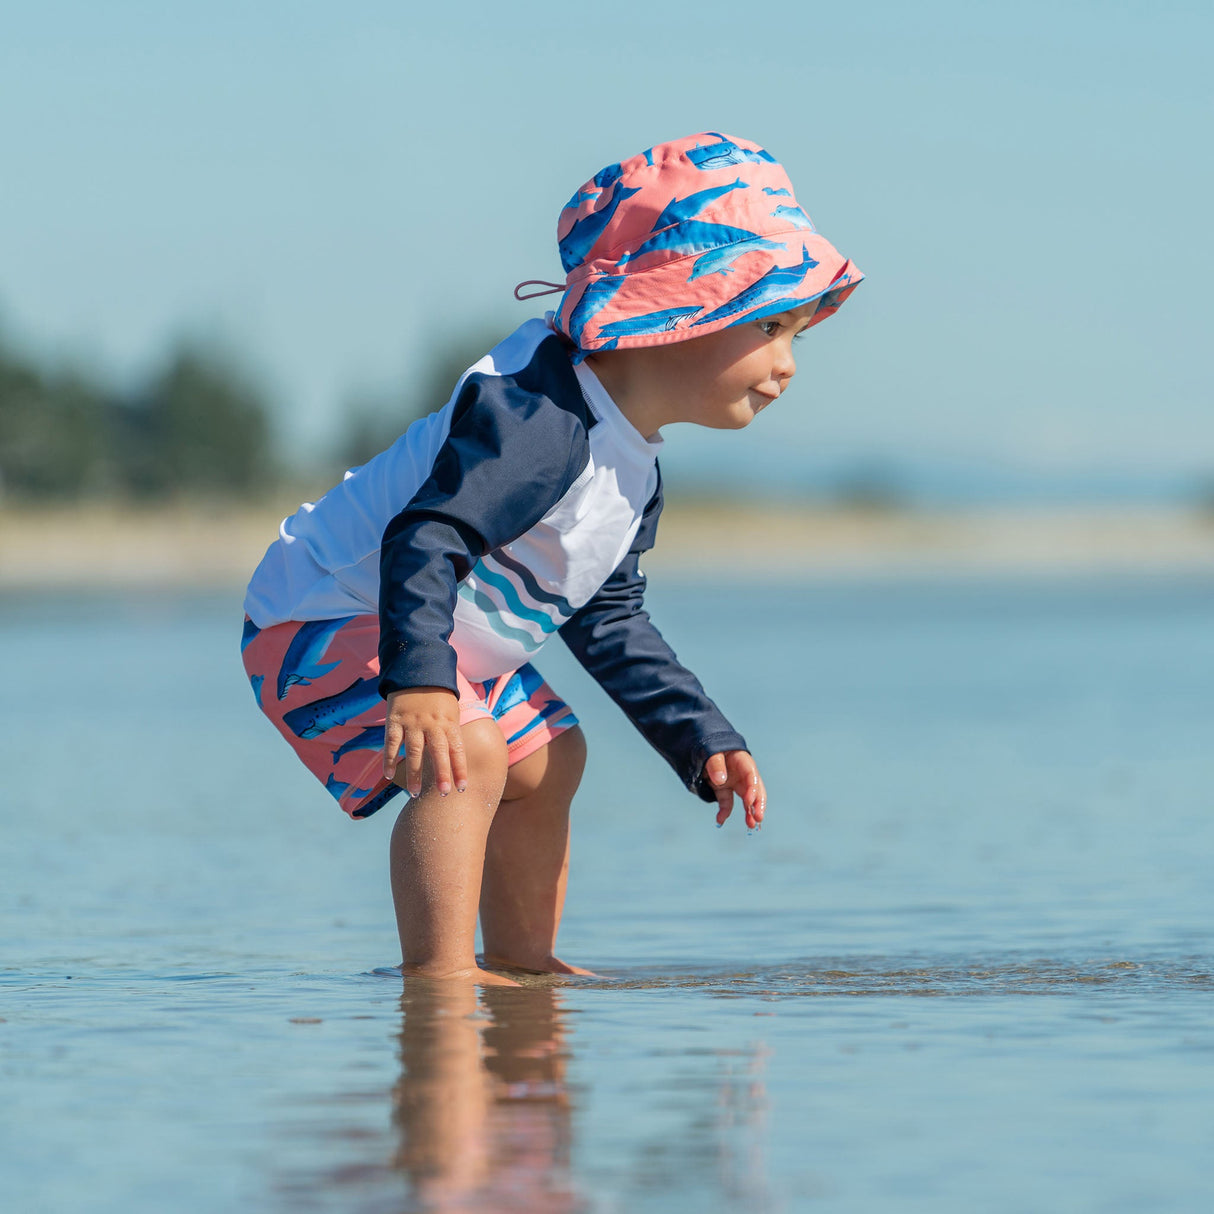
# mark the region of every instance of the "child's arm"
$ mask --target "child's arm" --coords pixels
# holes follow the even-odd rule
[[[390,703],[383,758],[385,776],[395,772],[403,742],[409,790],[420,780],[421,754],[431,754],[437,779],[460,780],[453,755],[460,737],[457,703],[456,656],[449,643],[458,586],[481,557],[525,533],[557,503],[589,461],[585,418],[557,403],[571,394],[522,389],[509,377],[469,374],[453,405],[450,429],[432,465],[430,476],[385,529],[380,552],[380,693]],[[567,359],[557,343],[548,361],[571,380]]]
[[[734,793],[742,796],[750,826],[761,820],[766,795],[745,741],[714,704],[694,675],[681,663],[651,621],[643,603],[645,579],[639,568],[639,557],[653,545],[662,504],[661,480],[645,511],[632,548],[600,590],[559,630],[568,647],[658,752],[669,762],[687,787],[705,801],[718,803],[718,820],[723,822],[732,808]],[[723,774],[723,782],[713,782],[712,773]]]

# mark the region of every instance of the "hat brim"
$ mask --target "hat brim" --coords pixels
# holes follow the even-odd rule
[[[615,349],[649,347],[685,341],[818,301],[809,326],[833,315],[865,276],[816,231],[796,229],[766,234],[760,242],[748,241],[620,273],[600,272],[592,263],[571,277],[554,316],[554,325],[585,353]]]

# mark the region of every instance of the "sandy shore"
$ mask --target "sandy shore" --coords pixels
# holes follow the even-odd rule
[[[765,577],[952,574],[1061,575],[1100,572],[1214,572],[1214,517],[1179,510],[989,511],[980,513],[874,512],[674,503],[664,513],[658,548],[644,563],[648,571],[733,579],[747,573]],[[137,512],[106,507],[67,511],[0,510],[0,591],[141,587],[194,588],[241,586],[276,533],[278,521],[290,506],[254,509],[200,508]]]

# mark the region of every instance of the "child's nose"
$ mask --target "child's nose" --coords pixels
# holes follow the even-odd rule
[[[796,369],[795,357],[792,350],[791,343],[786,343],[778,352],[773,370],[775,377],[782,380],[789,380],[795,375]]]

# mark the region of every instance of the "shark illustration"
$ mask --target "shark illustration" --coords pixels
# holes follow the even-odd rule
[[[758,235],[751,231],[724,225],[690,220],[651,236],[635,249],[619,258],[621,264],[660,250],[669,250],[680,255],[687,255],[754,238]]]
[[[714,322],[780,300],[801,284],[809,270],[819,264],[810,257],[808,250],[804,250],[802,262],[790,267],[774,267],[749,287],[716,309],[694,322],[692,327]]]
[[[563,239],[557,243],[563,266],[567,273],[582,263],[589,251],[610,221],[621,202],[639,192],[639,188],[625,187],[617,183],[612,192],[611,199],[602,208],[575,222]]]
[[[771,196],[791,196],[791,191],[786,188],[781,188],[763,187],[764,194]]]
[[[336,632],[353,617],[348,616],[339,619],[310,621],[303,623],[293,638],[283,659],[277,681],[277,695],[279,700],[284,699],[290,686],[298,685],[306,686],[338,666],[340,662],[319,663]]]
[[[731,272],[732,263],[746,253],[757,250],[783,250],[787,246],[783,243],[771,241],[760,236],[724,247],[710,250],[695,260],[688,281],[708,274],[717,273],[724,275]]]
[[[242,654],[254,638],[255,639],[261,630],[255,625],[251,619],[245,618],[243,626],[241,645]]]
[[[801,229],[813,231],[813,225],[803,210],[797,206],[779,206],[770,214],[774,218],[779,218]]]
[[[713,201],[737,189],[750,188],[739,176],[733,183],[696,192],[681,199],[676,198],[671,201],[658,217],[650,231],[657,232],[661,229],[692,219]]]
[[[720,142],[688,150],[686,154],[689,160],[701,171],[719,169],[747,161],[757,163],[776,163],[775,158],[763,150],[755,151],[741,148],[720,134],[713,133]]]
[[[250,676],[250,681],[255,698],[259,707],[262,707],[261,694],[265,676],[259,674]]]
[[[332,762],[337,763],[345,754],[360,750],[378,750],[383,747],[385,738],[385,728],[382,724],[378,726],[369,726],[345,742],[332,752]]]
[[[612,322],[602,327],[599,332],[600,337],[613,340],[621,337],[655,333],[674,330],[681,321],[701,310],[700,306],[694,305],[664,310]]]
[[[595,314],[603,308],[616,293],[625,280],[625,275],[607,275],[593,280],[588,284],[573,311],[568,323],[568,332],[575,342],[579,341],[585,326]]]
[[[343,724],[381,702],[378,690],[378,678],[371,677],[357,680],[343,691],[288,711],[283,716],[283,723],[301,738],[312,738],[339,724]]]

